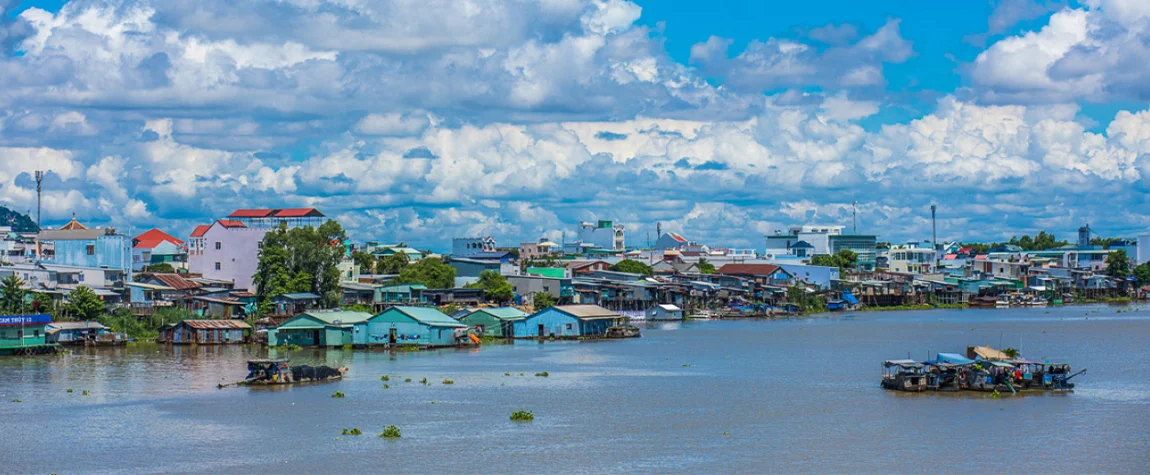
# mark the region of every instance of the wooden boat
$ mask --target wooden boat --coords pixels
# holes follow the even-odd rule
[[[305,365],[297,366],[289,366],[287,358],[277,359],[254,359],[248,361],[249,374],[244,380],[232,384],[237,385],[257,386],[274,385],[287,385],[341,380],[348,370],[346,367],[334,368],[323,366],[314,367]],[[220,384],[221,389],[229,385]]]
[[[912,392],[920,392],[928,390],[927,375],[923,372],[924,364],[907,359],[905,360],[888,360],[883,362],[883,374],[880,386],[885,389]]]

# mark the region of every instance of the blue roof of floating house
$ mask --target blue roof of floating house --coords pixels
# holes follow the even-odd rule
[[[974,360],[969,359],[962,355],[953,353],[937,353],[937,361],[947,363],[961,365],[974,363]]]
[[[467,327],[451,317],[433,308],[421,307],[399,306],[392,308],[420,322],[429,326],[446,327]]]

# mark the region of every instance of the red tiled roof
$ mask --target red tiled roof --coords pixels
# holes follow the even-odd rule
[[[199,237],[203,237],[206,232],[210,229],[210,225],[198,225],[191,234],[191,237],[195,238]]]
[[[324,215],[314,208],[297,208],[293,209],[285,209],[277,210],[274,216],[277,217],[322,217]]]
[[[271,216],[275,210],[269,209],[238,209],[227,216],[230,218],[262,218]]]
[[[781,267],[771,264],[725,264],[715,272],[720,274],[737,275],[768,276],[776,271]]]
[[[222,219],[217,221],[218,223],[226,228],[246,228],[247,226],[242,222],[235,220]]]
[[[176,246],[180,246],[184,245],[184,241],[174,237],[158,229],[154,228],[135,237],[134,239],[135,243],[134,248],[152,249],[164,241],[170,242]]]
[[[199,283],[186,279],[177,274],[171,273],[155,273],[151,276],[162,283],[162,284],[175,290],[181,290],[196,289],[202,287]]]

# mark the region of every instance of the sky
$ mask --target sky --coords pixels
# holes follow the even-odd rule
[[[629,245],[645,245],[657,226],[712,245],[762,248],[764,235],[802,223],[851,225],[855,211],[859,230],[892,242],[930,238],[929,205],[937,204],[939,240],[990,241],[1047,229],[1068,240],[1083,223],[1106,237],[1150,233],[1150,82],[1150,2],[1135,0],[854,1],[816,0],[801,2],[646,0],[251,0],[239,3],[168,0],[0,1],[0,204],[23,212],[36,209],[34,170],[46,170],[43,225],[57,227],[76,214],[84,223],[141,231],[155,226],[179,236],[241,207],[316,207],[345,226],[353,240],[399,242],[445,251],[455,236],[493,236],[504,246],[540,239],[573,240],[577,222],[605,219],[626,225]]]

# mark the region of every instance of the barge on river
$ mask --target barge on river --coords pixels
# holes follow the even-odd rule
[[[970,347],[966,356],[954,353],[938,353],[934,360],[919,362],[908,359],[883,361],[881,387],[885,389],[908,392],[941,391],[946,392],[966,391],[1009,393],[1040,391],[1073,391],[1075,383],[1069,381],[1087,370],[1072,372],[1070,365],[1033,361],[1017,356],[1009,356],[1002,352],[986,347]]]

